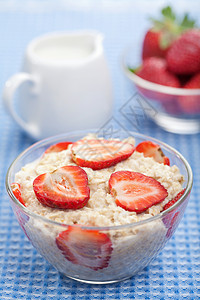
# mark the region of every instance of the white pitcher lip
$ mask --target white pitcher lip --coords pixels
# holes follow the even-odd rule
[[[26,52],[27,57],[34,63],[44,65],[51,65],[55,67],[56,67],[57,64],[60,68],[61,65],[66,66],[80,65],[88,62],[95,59],[103,51],[103,47],[102,45],[104,38],[104,34],[99,31],[91,29],[79,29],[81,30],[59,31],[55,31],[46,33],[35,38],[31,40],[27,47]],[[74,60],[76,59],[68,60],[52,60],[52,61],[41,58],[35,53],[35,49],[38,44],[39,46],[39,43],[47,41],[51,39],[57,38],[72,37],[80,37],[78,36],[93,37],[94,39],[94,49],[88,57],[83,58],[85,59],[79,60]]]

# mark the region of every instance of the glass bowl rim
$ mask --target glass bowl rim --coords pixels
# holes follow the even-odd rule
[[[125,229],[131,227],[135,227],[149,223],[154,221],[160,219],[182,204],[186,199],[189,195],[191,191],[193,183],[193,175],[192,170],[189,164],[182,154],[175,149],[169,145],[157,139],[147,135],[131,131],[128,133],[134,138],[140,138],[146,140],[150,139],[152,141],[166,148],[170,151],[180,159],[184,165],[187,172],[188,179],[184,194],[180,198],[175,204],[159,214],[138,222],[134,222],[126,224],[119,225],[103,226],[90,226],[80,225],[81,228],[87,230],[96,230],[100,231],[117,230]],[[89,133],[95,133],[99,132],[95,129],[88,130],[74,131],[53,136],[43,139],[34,143],[27,148],[19,154],[11,164],[7,171],[5,183],[7,192],[13,202],[27,215],[34,218],[49,224],[68,228],[69,227],[78,226],[74,224],[66,224],[55,221],[42,216],[35,213],[27,209],[14,195],[12,191],[11,187],[9,183],[9,179],[13,168],[16,163],[27,153],[32,151],[32,148],[38,148],[47,144],[59,142],[63,138],[67,138],[68,135],[73,137],[82,135],[80,136],[85,137],[83,136]],[[121,130],[122,133],[125,130]]]
[[[132,81],[137,85],[141,87],[149,90],[152,91],[165,94],[180,96],[191,96],[200,95],[200,89],[190,89],[178,88],[166,86],[151,82],[140,77],[132,72],[126,62],[126,59],[131,50],[134,46],[132,45],[128,45],[124,50],[121,55],[121,67],[125,75]]]

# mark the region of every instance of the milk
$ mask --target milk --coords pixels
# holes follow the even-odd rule
[[[77,40],[70,39],[72,40],[57,41],[57,43],[42,44],[42,43],[35,48],[35,54],[41,59],[47,60],[50,61],[56,61],[77,60],[81,60],[86,58],[90,55],[93,50],[93,49],[92,45],[79,43]]]

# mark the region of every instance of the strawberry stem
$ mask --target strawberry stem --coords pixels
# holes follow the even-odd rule
[[[176,14],[175,13],[170,6],[165,6],[161,11],[161,16],[160,20],[154,19],[155,18],[150,18],[150,19],[153,24],[152,31],[161,31],[162,33],[160,40],[160,46],[163,50],[168,48],[171,43],[185,31],[196,26],[195,21],[195,20],[189,18],[188,14],[185,14],[182,19],[177,18]]]

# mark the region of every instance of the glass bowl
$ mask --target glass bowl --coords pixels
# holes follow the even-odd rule
[[[11,185],[15,180],[15,175],[24,165],[40,158],[49,146],[64,141],[78,141],[89,132],[84,131],[64,134],[46,139],[36,143],[31,146],[17,157],[11,165],[7,173],[6,180],[6,186],[12,208],[21,227],[32,244],[42,256],[56,268],[60,272],[68,277],[82,282],[98,284],[117,282],[129,278],[147,266],[158,254],[175,231],[182,217],[188,202],[193,180],[192,171],[188,163],[182,155],[174,149],[166,144],[155,139],[138,133],[122,131],[118,130],[118,138],[123,139],[131,135],[135,138],[137,144],[145,140],[149,140],[154,142],[160,144],[166,156],[168,156],[172,165],[177,165],[184,177],[184,185],[185,191],[181,198],[171,207],[157,215],[141,221],[125,225],[101,227],[92,227],[82,226],[78,227],[80,232],[88,234],[94,232],[107,240],[106,246],[110,251],[110,255],[105,258],[104,266],[100,268],[88,266],[84,262],[88,257],[90,262],[93,260],[104,259],[103,254],[98,252],[98,244],[85,244],[83,239],[80,246],[79,242],[80,235],[74,235],[73,240],[72,250],[77,251],[79,258],[79,263],[69,260],[67,256],[62,253],[62,245],[57,244],[57,237],[64,232],[68,230],[76,229],[78,225],[68,225],[51,220],[30,211],[16,199],[12,191]],[[96,132],[92,129],[90,132]]]
[[[200,132],[200,89],[189,89],[169,87],[154,83],[141,78],[131,71],[141,65],[141,61],[139,58],[141,55],[141,49],[139,49],[134,45],[126,48],[122,56],[122,68],[126,76],[134,85],[141,96],[142,105],[146,113],[154,122],[165,130],[171,132],[181,134],[192,134]]]

